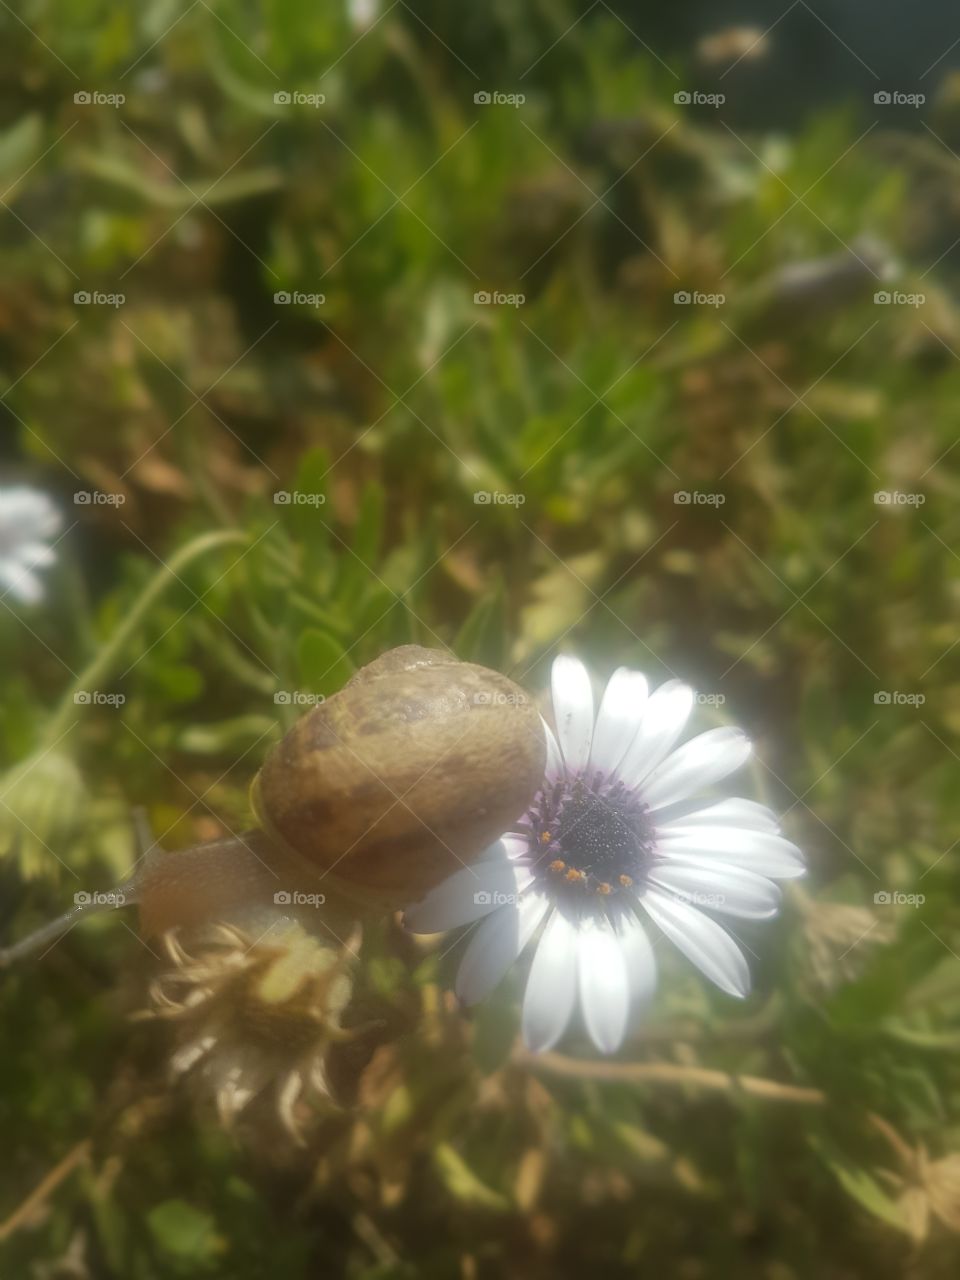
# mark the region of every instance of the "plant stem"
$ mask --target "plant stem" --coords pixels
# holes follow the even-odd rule
[[[98,686],[157,599],[191,562],[210,551],[228,545],[249,543],[249,537],[236,529],[203,534],[182,547],[155,573],[113,634],[67,689],[47,725],[38,746],[38,751],[48,748],[69,729],[73,720],[78,715],[74,695]]]
[[[736,1095],[742,1093],[771,1100],[806,1105],[823,1105],[826,1100],[824,1093],[818,1089],[793,1085],[748,1075],[731,1074],[716,1069],[679,1065],[663,1062],[603,1062],[573,1059],[554,1053],[535,1054],[520,1050],[514,1053],[512,1061],[526,1069],[579,1079],[634,1084],[655,1084],[702,1089]]]

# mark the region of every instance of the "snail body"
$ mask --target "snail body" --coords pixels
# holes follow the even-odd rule
[[[523,812],[541,782],[547,747],[536,705],[508,677],[440,651],[411,645],[391,650],[357,672],[344,688],[302,717],[270,753],[253,785],[251,799],[259,827],[242,835],[208,842],[174,854],[150,848],[134,876],[121,889],[123,902],[137,902],[144,936],[266,911],[294,891],[317,893],[321,886],[352,904],[398,907],[421,896],[459,866],[470,863]],[[77,910],[41,930],[42,941],[76,922]],[[0,964],[34,948],[32,938],[0,954]]]

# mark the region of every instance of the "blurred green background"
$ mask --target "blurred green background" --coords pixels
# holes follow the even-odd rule
[[[371,984],[408,1030],[357,1078],[357,1099],[298,1148],[265,1130],[230,1136],[166,1078],[164,1028],[133,1022],[155,962],[121,916],[91,923],[0,982],[0,1274],[5,1280],[104,1277],[531,1277],[580,1274],[763,1277],[955,1276],[960,1252],[960,1004],[957,414],[960,348],[954,245],[960,231],[960,95],[946,61],[919,83],[947,42],[901,64],[893,81],[804,4],[781,30],[727,31],[717,14],[645,18],[634,9],[543,0],[530,6],[153,0],[29,0],[0,7],[0,463],[5,483],[29,483],[56,496],[65,520],[42,606],[0,608],[2,767],[0,930],[9,939],[63,908],[77,887],[113,884],[133,862],[132,805],[173,849],[246,822],[248,781],[298,707],[274,703],[278,689],[332,693],[355,668],[396,643],[446,644],[539,690],[557,649],[576,650],[602,679],[619,663],[687,679],[758,742],[757,784],[812,864],[777,924],[746,934],[757,991],[745,1006],[710,991],[685,963],[668,964],[654,1013],[612,1065],[572,1038],[549,1069],[515,1050],[517,974],[478,1013],[461,1016],[445,997],[458,953],[423,952],[388,927],[367,958]],[[99,655],[96,689],[124,696],[122,705],[77,705],[72,696]],[[886,90],[925,94],[921,107],[873,100]],[[731,1071],[800,1090],[744,1090]]]

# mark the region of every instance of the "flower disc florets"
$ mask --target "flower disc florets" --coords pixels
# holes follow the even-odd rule
[[[581,902],[585,895],[617,896],[627,890],[642,887],[652,861],[654,830],[648,816],[648,808],[636,793],[628,790],[622,781],[597,770],[556,779],[540,791],[519,828],[529,839],[530,869],[555,898]]]

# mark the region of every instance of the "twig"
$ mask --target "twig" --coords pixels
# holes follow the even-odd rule
[[[76,1167],[85,1162],[90,1152],[91,1143],[88,1138],[79,1143],[56,1165],[8,1218],[0,1226],[0,1242],[4,1241],[32,1218],[34,1214]]]
[[[661,1062],[632,1063],[583,1061],[554,1053],[535,1054],[522,1050],[514,1053],[512,1060],[515,1064],[534,1071],[541,1071],[554,1075],[611,1083],[656,1084],[698,1088],[731,1094],[742,1093],[771,1100],[807,1105],[823,1105],[827,1098],[821,1090],[786,1084],[750,1075],[734,1075],[716,1069],[683,1066]]]

